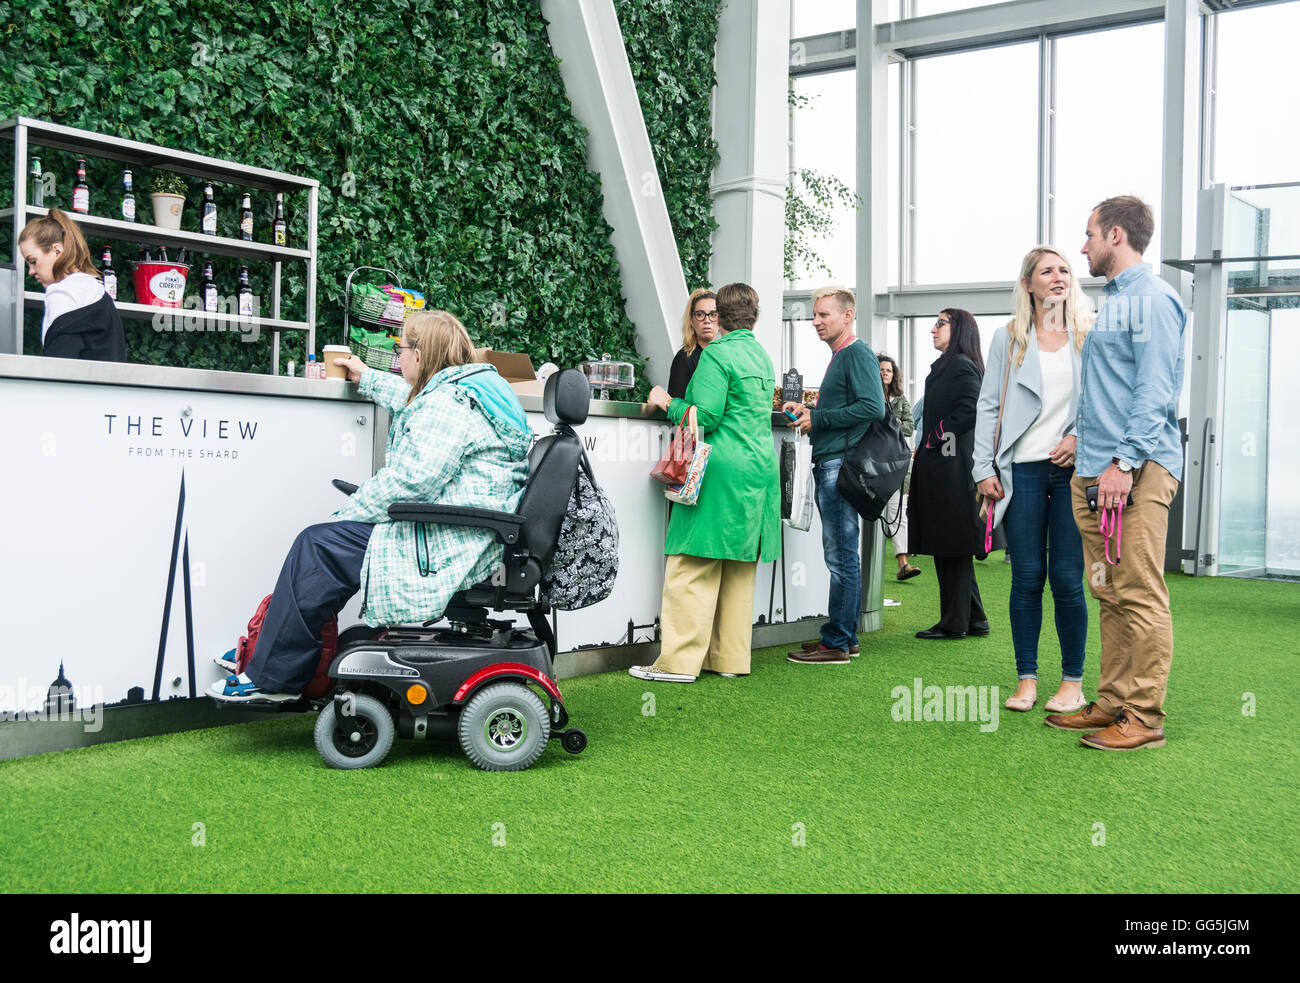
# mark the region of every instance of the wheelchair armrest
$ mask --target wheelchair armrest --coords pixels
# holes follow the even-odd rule
[[[495,531],[498,542],[512,546],[518,542],[524,517],[514,513],[507,513],[484,509],[436,504],[412,503],[395,503],[389,506],[388,515],[395,521],[408,521],[480,527]]]
[[[349,496],[353,495],[357,490],[359,486],[355,484],[337,478],[332,480],[333,486],[340,491]]]

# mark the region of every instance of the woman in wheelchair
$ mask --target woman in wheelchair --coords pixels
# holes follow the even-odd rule
[[[338,359],[363,394],[392,413],[385,466],[359,488],[330,521],[308,527],[297,536],[281,571],[247,672],[212,684],[211,696],[225,702],[297,700],[311,679],[321,656],[320,630],[359,589],[363,592],[361,617],[372,626],[418,623],[439,619],[453,594],[490,577],[503,552],[490,529],[390,521],[387,510],[395,502],[423,502],[506,511],[515,510],[527,480],[531,435],[519,400],[493,366],[476,363],[471,339],[459,319],[444,311],[430,311],[407,319],[400,349],[402,378],[367,367],[359,358]]]

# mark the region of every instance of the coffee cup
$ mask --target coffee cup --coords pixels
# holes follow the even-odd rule
[[[339,358],[348,359],[352,354],[351,349],[344,345],[325,345],[323,351],[323,358],[327,379],[345,379],[349,376],[345,366],[335,364],[334,359]]]

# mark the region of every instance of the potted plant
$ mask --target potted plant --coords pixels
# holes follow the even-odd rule
[[[158,227],[175,230],[179,230],[181,221],[182,211],[186,198],[187,186],[184,180],[179,174],[169,173],[161,173],[153,179],[151,187],[151,197],[155,221]]]

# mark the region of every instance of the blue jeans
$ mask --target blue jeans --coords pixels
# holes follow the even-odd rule
[[[1019,679],[1037,678],[1037,654],[1042,622],[1042,594],[1046,579],[1050,579],[1062,664],[1062,682],[1082,679],[1088,619],[1083,583],[1084,563],[1081,538],[1073,515],[1070,483],[1074,468],[1061,468],[1046,460],[1013,464],[1012,493],[1003,521],[1011,558],[1010,622]]]
[[[823,625],[820,636],[821,644],[828,648],[848,651],[850,646],[857,643],[857,631],[861,601],[860,541],[858,514],[835,488],[842,460],[838,458],[814,464],[816,502],[821,520],[823,550],[830,577],[828,621]]]

